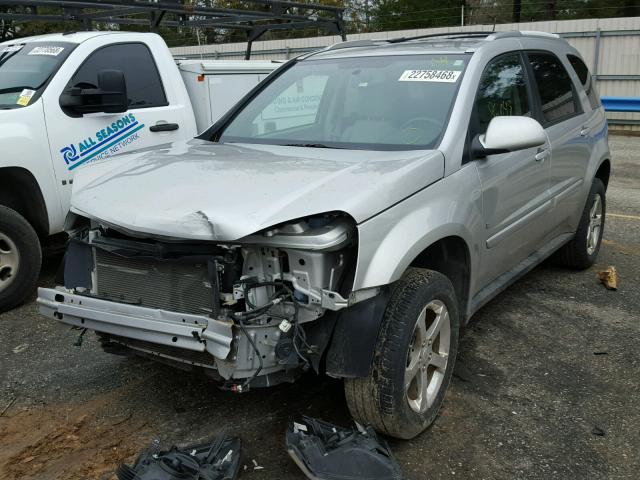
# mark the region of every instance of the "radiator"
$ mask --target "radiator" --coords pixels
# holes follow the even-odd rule
[[[116,301],[176,312],[204,315],[208,315],[211,311],[212,294],[208,276],[206,263],[186,263],[182,261],[163,261],[152,259],[133,259],[123,257],[95,248],[97,287],[97,295]]]

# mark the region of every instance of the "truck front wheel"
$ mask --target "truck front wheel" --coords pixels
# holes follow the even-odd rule
[[[23,217],[13,210],[0,205],[0,312],[6,311],[20,304],[32,293],[39,275],[42,260],[42,256],[39,239],[34,229]]]
[[[410,439],[422,432],[434,421],[441,406],[452,375],[457,350],[459,327],[458,309],[454,289],[448,278],[438,272],[424,269],[410,268],[394,286],[383,319],[375,349],[374,359],[369,376],[364,378],[345,379],[345,393],[350,412],[357,421],[371,425],[380,432],[397,438]]]

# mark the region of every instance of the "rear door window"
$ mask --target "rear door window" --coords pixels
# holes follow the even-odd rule
[[[583,61],[578,57],[574,55],[568,55],[568,59],[585,90],[589,99],[590,105],[593,110],[599,108],[600,104],[599,98],[595,87],[594,80],[587,67]]]
[[[558,57],[548,52],[528,52],[528,59],[535,79],[536,87],[539,96],[544,123],[556,123],[572,117],[580,112],[578,105],[571,78]]]

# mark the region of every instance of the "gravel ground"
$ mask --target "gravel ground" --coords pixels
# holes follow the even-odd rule
[[[411,441],[390,441],[407,478],[542,479],[636,479],[640,470],[640,326],[640,157],[640,137],[611,137],[615,165],[608,193],[609,205],[604,244],[597,265],[584,272],[566,271],[547,261],[481,310],[463,333],[455,377],[438,420],[426,433]],[[285,453],[283,442],[287,420],[303,413],[348,426],[349,418],[340,381],[308,375],[295,384],[239,395],[223,392],[205,378],[140,359],[116,357],[102,352],[91,334],[80,348],[73,345],[78,333],[38,315],[34,300],[1,316],[0,361],[0,427],[0,479],[108,479],[119,461],[129,460],[155,437],[167,444],[200,441],[225,430],[243,437],[249,466],[242,478],[269,479],[299,479],[303,477]],[[619,273],[619,290],[607,291],[596,279],[596,271],[614,264]],[[39,284],[52,286],[57,260],[53,257],[44,267]],[[265,469],[253,471],[253,459]]]

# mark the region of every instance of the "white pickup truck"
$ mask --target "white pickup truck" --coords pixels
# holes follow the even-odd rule
[[[74,173],[79,167],[116,154],[190,138],[214,123],[236,102],[280,64],[267,61],[176,61],[162,39],[157,34],[121,32],[83,32],[37,36],[0,43],[0,313],[19,304],[31,293],[39,273],[41,262],[41,241],[62,231],[69,205]]]

